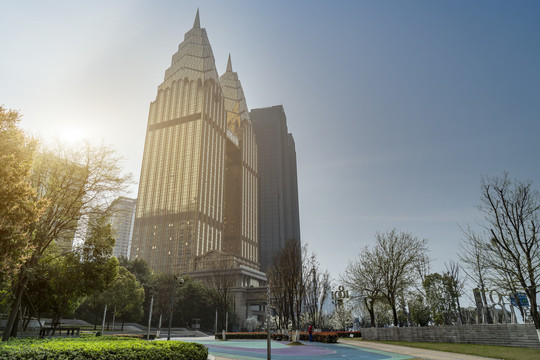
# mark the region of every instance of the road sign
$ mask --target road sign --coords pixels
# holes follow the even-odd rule
[[[512,306],[518,306],[518,302],[523,307],[528,307],[530,306],[529,303],[527,296],[525,293],[517,293],[515,294],[511,294],[509,295],[510,301]],[[517,300],[516,302],[516,298],[517,296]]]

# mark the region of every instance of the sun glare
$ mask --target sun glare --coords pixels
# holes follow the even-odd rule
[[[86,137],[82,128],[72,127],[68,127],[63,129],[56,134],[58,134],[57,136],[61,141],[66,142],[71,144],[75,144],[81,141]]]

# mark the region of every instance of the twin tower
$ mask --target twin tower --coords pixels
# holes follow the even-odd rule
[[[171,66],[166,70],[163,83],[159,86],[156,98],[150,105],[137,203],[131,253],[131,258],[145,259],[155,272],[182,274],[221,268],[244,268],[260,274],[259,243],[259,185],[257,145],[253,125],[238,75],[232,68],[230,55],[225,74],[218,76],[211,46],[205,29],[200,27],[198,10],[193,27],[187,34],[173,56]],[[282,243],[285,236],[278,235]],[[296,184],[296,167],[293,180]]]

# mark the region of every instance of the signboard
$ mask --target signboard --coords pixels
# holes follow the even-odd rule
[[[528,300],[528,299],[525,293],[517,293],[515,294],[511,294],[509,295],[510,301],[512,306],[518,306],[518,302],[523,307],[528,307],[530,306]]]
[[[474,297],[477,309],[481,310],[483,308],[483,304],[481,294],[480,289],[476,288],[474,290],[473,288]]]

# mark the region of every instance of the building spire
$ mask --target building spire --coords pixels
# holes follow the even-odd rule
[[[199,12],[199,8],[197,8],[197,11],[194,23],[193,28],[200,28]]]
[[[229,55],[227,65],[226,72],[232,72],[231,56],[229,52]]]

